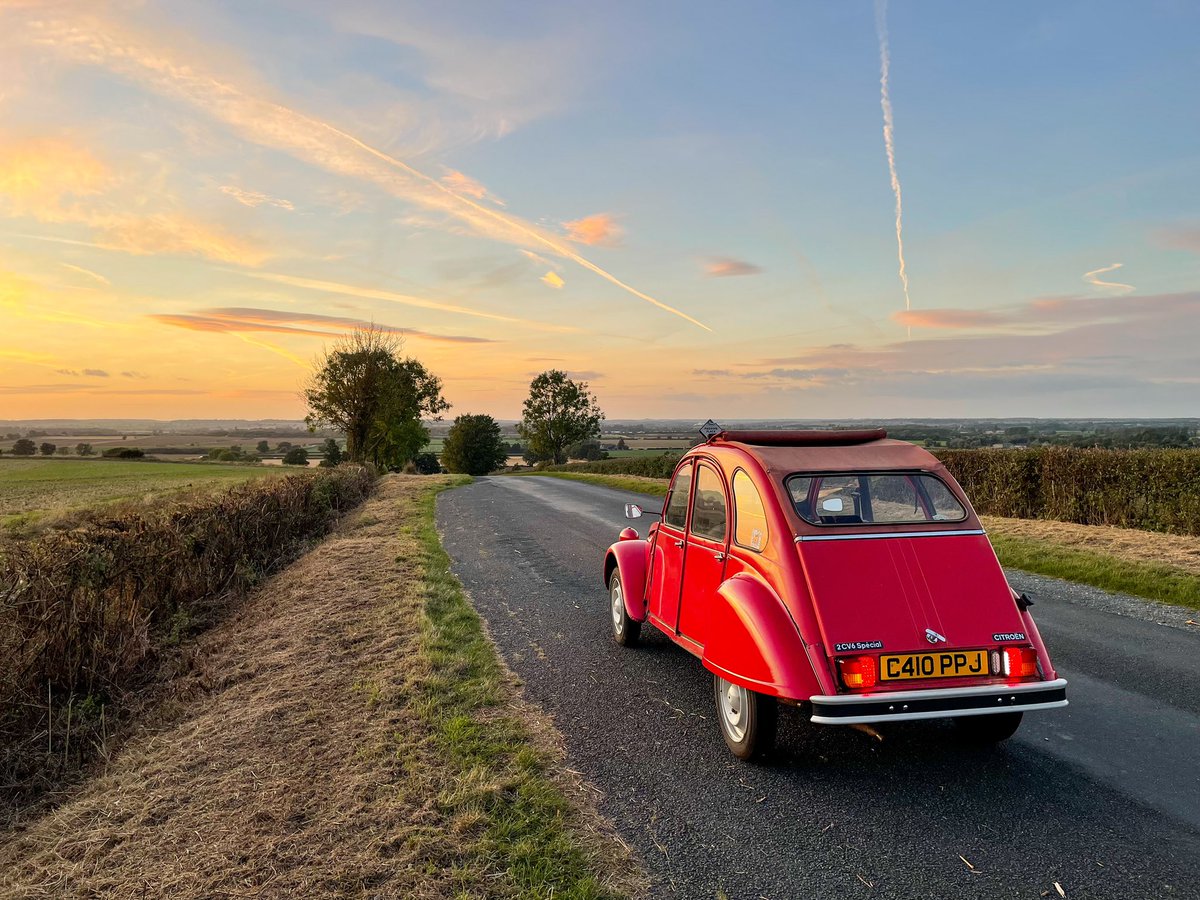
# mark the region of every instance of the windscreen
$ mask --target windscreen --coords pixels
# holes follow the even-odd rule
[[[928,473],[906,473],[902,472],[868,473],[857,472],[840,474],[794,475],[786,479],[786,486],[797,511],[804,520],[814,525],[917,524],[936,522],[958,522],[966,518],[966,510],[940,479]]]

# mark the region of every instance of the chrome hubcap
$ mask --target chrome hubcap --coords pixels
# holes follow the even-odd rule
[[[739,743],[744,739],[746,731],[749,702],[748,691],[744,688],[722,680],[721,685],[719,709],[723,724],[732,739]]]
[[[622,632],[622,626],[624,614],[624,608],[622,592],[619,580],[615,580],[611,588],[612,604],[611,611],[614,631],[618,633]]]

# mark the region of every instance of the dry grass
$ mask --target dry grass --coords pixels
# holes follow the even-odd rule
[[[429,494],[449,479],[394,476],[385,479],[377,496],[344,521],[329,540],[258,589],[233,617],[199,637],[193,672],[174,684],[174,702],[128,741],[101,773],[57,809],[19,828],[0,844],[0,894],[6,897],[297,897],[604,896],[640,890],[635,875],[603,882],[592,873],[635,871],[611,830],[605,827],[577,786],[536,772],[531,777],[508,759],[455,760],[431,716],[427,685],[448,673],[429,648],[429,554],[421,538],[430,510]],[[561,819],[541,824],[568,842],[569,851],[532,844],[524,849],[561,866],[539,891],[516,877],[512,860],[495,852],[494,829],[532,788],[560,798]],[[530,708],[475,710],[479,726],[532,716]],[[532,743],[526,730],[525,759],[553,760],[554,748]],[[503,695],[520,706],[510,680]]]
[[[1107,526],[1094,526],[1043,520],[1031,520],[985,516],[980,518],[990,534],[1035,540],[1058,546],[1110,556],[1133,564],[1148,563],[1166,566],[1200,577],[1200,537],[1167,534]]]

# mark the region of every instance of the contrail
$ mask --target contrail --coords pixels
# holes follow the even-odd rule
[[[894,144],[894,123],[889,88],[890,58],[886,17],[887,7],[887,0],[876,0],[875,8],[876,16],[876,27],[880,49],[881,71],[880,83],[883,120],[883,132],[891,184],[895,197],[895,224],[899,270],[899,277],[902,283],[905,299],[906,311],[911,310],[911,304],[904,252],[902,233],[902,191],[896,168]]]
[[[1119,289],[1121,292],[1126,293],[1136,290],[1134,286],[1123,283],[1103,281],[1096,276],[1124,267],[1122,263],[1115,263],[1108,266],[1087,272],[1081,277],[1088,283],[1098,287],[1113,288]]]

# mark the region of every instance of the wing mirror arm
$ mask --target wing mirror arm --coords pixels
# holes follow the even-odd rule
[[[662,517],[660,512],[646,511],[640,505],[632,503],[626,503],[624,509],[625,517],[629,519],[636,519],[646,515],[658,517]]]

